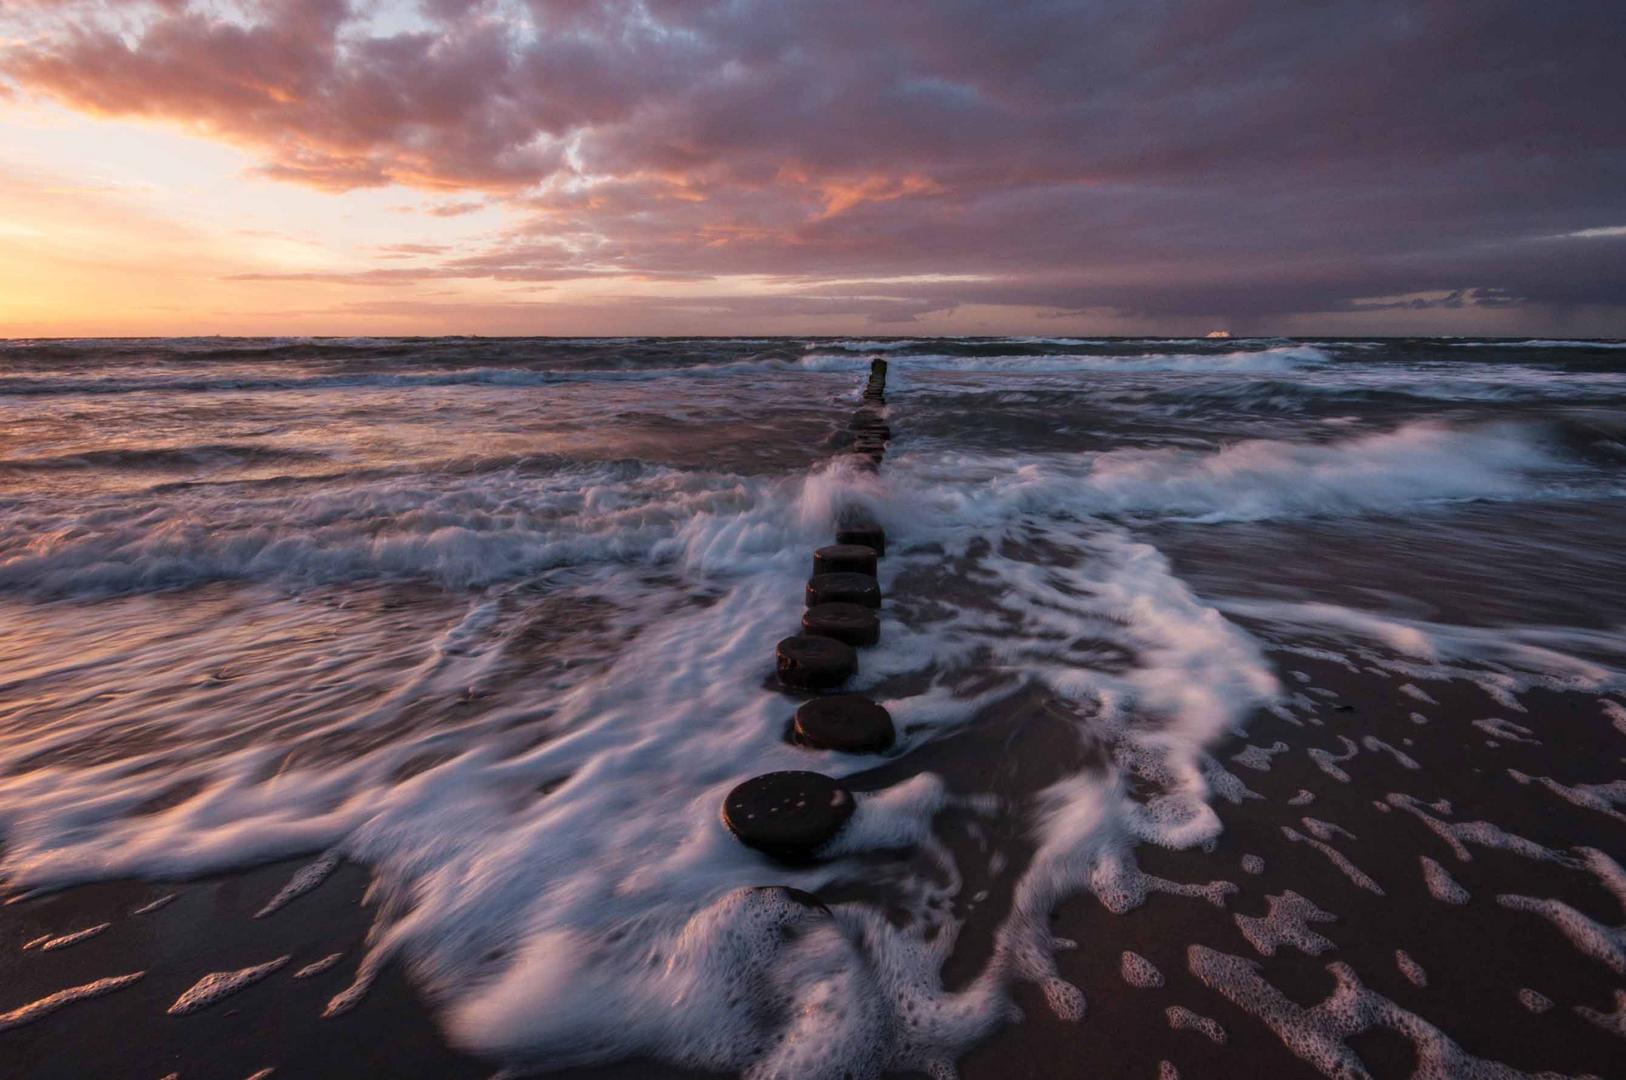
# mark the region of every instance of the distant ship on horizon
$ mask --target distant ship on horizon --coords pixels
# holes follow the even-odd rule
[[[1204,336],[1209,339],[1228,339],[1232,337],[1231,333],[1226,330],[1211,330]]]

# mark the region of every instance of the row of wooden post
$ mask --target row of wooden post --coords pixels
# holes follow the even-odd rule
[[[790,724],[790,739],[801,746],[853,753],[879,753],[891,748],[896,734],[888,711],[864,695],[839,692],[858,670],[858,649],[879,642],[881,597],[877,564],[886,554],[886,536],[880,525],[868,517],[850,513],[839,519],[834,543],[815,550],[805,593],[806,606],[799,634],[781,640],[776,649],[777,680],[786,692],[806,696]],[[785,862],[809,861],[842,829],[856,806],[851,793],[835,779],[813,771],[787,771],[759,775],[735,787],[725,798],[722,813],[725,824],[743,843]],[[887,361],[877,355],[871,362],[869,379],[843,438],[845,449],[865,471],[878,471],[891,438],[885,403]]]

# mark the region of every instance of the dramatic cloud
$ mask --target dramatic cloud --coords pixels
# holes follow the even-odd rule
[[[262,175],[332,191],[400,184],[435,194],[422,212],[450,217],[498,204],[522,215],[482,252],[369,270],[355,280],[388,286],[460,278],[537,282],[622,275],[645,281],[755,276],[780,282],[778,295],[742,297],[719,285],[716,310],[848,311],[857,319],[900,321],[974,304],[1045,314],[1108,309],[1134,318],[1233,318],[1241,326],[1289,314],[1519,308],[1544,326],[1581,310],[1626,334],[1626,14],[1619,0],[1430,0],[1043,2],[828,3],[791,0],[433,0],[396,6],[327,0],[31,2],[0,18],[0,73],[13,92],[89,113],[177,124],[250,150]]]

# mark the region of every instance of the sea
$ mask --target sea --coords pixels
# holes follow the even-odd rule
[[[1150,1017],[1143,1075],[1178,1074],[1183,1047],[1244,1066],[1251,1036],[1311,1075],[1385,1074],[1358,1035],[1383,1029],[1425,1076],[1515,1076],[1549,1067],[1608,1075],[1626,1028],[1626,814],[1626,341],[1497,339],[528,338],[53,339],[0,341],[0,888],[18,904],[107,881],[184,882],[297,859],[283,919],[339,864],[366,872],[369,931],[334,972],[326,1012],[342,1017],[386,970],[402,970],[451,1047],[514,1073],[628,1061],[751,1078],[1010,1075],[982,1047],[1041,1062],[1113,1007]],[[884,755],[813,750],[786,738],[798,699],[775,684],[775,643],[798,629],[812,553],[855,513],[884,526],[882,635],[849,685],[890,709],[898,743]],[[783,866],[737,842],[719,812],[735,784],[772,770],[817,770],[850,786],[858,810],[817,861]],[[845,431],[875,357],[885,358],[889,447],[877,471],[845,452]],[[118,1004],[121,988],[62,1007],[39,1027]],[[1138,952],[1124,945],[1142,913],[1160,929]],[[1517,958],[1472,945],[1518,939]],[[1273,977],[1289,955],[1311,975]]]

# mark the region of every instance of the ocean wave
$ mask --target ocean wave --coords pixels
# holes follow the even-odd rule
[[[729,475],[689,472],[628,462],[600,462],[537,472],[517,470],[436,476],[398,475],[363,483],[331,479],[314,490],[276,485],[184,488],[95,500],[31,500],[13,507],[0,524],[0,590],[45,597],[99,595],[167,589],[223,580],[258,580],[300,585],[417,578],[455,589],[478,587],[568,564],[643,560],[705,515],[736,507],[753,497],[745,482]]]
[[[327,455],[319,451],[246,443],[205,443],[180,446],[156,447],[121,447],[24,458],[0,458],[0,471],[115,470],[164,470],[214,466],[316,461],[325,460]]]
[[[623,367],[578,369],[498,368],[456,368],[410,372],[379,371],[264,375],[240,372],[212,375],[177,374],[172,371],[149,375],[0,376],[0,396],[86,395],[145,393],[203,394],[350,389],[402,389],[469,386],[528,388],[577,383],[633,383],[678,378],[719,378],[744,374],[809,370],[849,370],[853,365],[809,363],[805,360],[772,358],[691,364],[679,367]]]
[[[1288,372],[1335,363],[1333,355],[1317,346],[1297,345],[1263,349],[1202,353],[1176,353],[962,355],[935,352],[890,356],[888,370],[905,375],[912,371],[938,371],[968,373],[1063,374],[1075,372],[1124,373],[1197,373],[1244,374]],[[816,368],[825,363],[838,363],[845,358],[814,353],[803,359],[804,366]]]
[[[876,340],[837,340],[833,341],[823,340],[806,342],[804,347],[810,350],[825,349],[833,349],[851,352],[876,352],[895,351],[909,348],[919,343],[917,339],[878,339]]]
[[[505,472],[335,485],[317,494],[27,505],[0,520],[0,588],[50,595],[147,589],[226,577],[284,584],[412,577],[464,589],[579,561],[597,602],[626,615],[604,641],[553,609],[525,614],[499,589],[436,599],[433,615],[336,611],[264,588],[233,622],[192,610],[199,597],[139,598],[97,610],[97,624],[153,643],[122,658],[116,697],[84,693],[63,725],[0,746],[0,870],[24,885],[50,885],[118,875],[187,876],[308,850],[358,860],[374,875],[377,921],[344,1008],[388,965],[404,961],[458,1044],[523,1068],[649,1056],[712,1071],[822,1078],[947,1071],[966,1049],[1012,1014],[1020,981],[1076,1019],[1084,997],[1058,971],[1050,912],[1063,897],[1092,889],[1115,912],[1145,897],[1133,844],[1211,845],[1219,831],[1212,743],[1280,693],[1260,641],[1178,577],[1167,557],[1108,518],[1132,515],[1218,521],[1280,516],[1401,512],[1444,499],[1529,497],[1572,462],[1550,423],[1455,425],[1432,421],[1330,442],[1254,439],[1217,447],[995,457],[911,452],[901,418],[898,445],[880,477],[834,468],[761,480],[628,463],[566,463],[537,478]],[[948,567],[962,590],[930,588],[930,619],[891,619],[853,688],[878,695],[908,679],[930,690],[888,701],[908,750],[993,713],[1010,685],[963,694],[932,681],[942,673],[1004,668],[1053,696],[1065,735],[1102,752],[1034,794],[1021,864],[979,973],[946,989],[941,970],[964,917],[956,895],[965,873],[931,831],[938,812],[990,813],[987,791],[956,792],[932,773],[861,794],[849,831],[824,863],[775,869],[775,881],[810,892],[863,875],[872,852],[910,842],[916,854],[885,905],[853,900],[826,911],[762,882],[763,861],[728,836],[716,808],[733,783],[761,771],[814,767],[838,778],[872,770],[874,761],[788,745],[785,699],[766,690],[773,641],[800,615],[807,554],[851,505],[877,516],[893,543],[881,573],[888,595],[907,599]],[[524,699],[458,711],[454,723],[413,723],[433,706],[522,665],[507,653],[532,627],[541,618],[574,664],[518,686]],[[312,647],[259,655],[231,709],[178,692],[271,633]],[[114,767],[41,765],[51,752],[136,731],[141,743]],[[1123,662],[1092,667],[1066,645],[1098,641]],[[1266,624],[1325,614],[1255,607],[1236,614]],[[1365,626],[1361,632],[1414,643],[1419,627]],[[192,624],[170,636],[161,600]],[[1520,660],[1555,670],[1561,661],[1531,648]],[[220,735],[247,712],[260,729]],[[397,642],[397,616],[421,636]],[[38,605],[56,619],[77,605]]]
[[[1007,457],[951,453],[902,458],[894,467],[911,471],[920,490],[942,492],[962,515],[977,507],[994,522],[1016,511],[1159,518],[1204,522],[1255,521],[1277,518],[1389,514],[1451,501],[1563,497],[1579,479],[1580,463],[1564,451],[1560,429],[1546,423],[1491,423],[1461,427],[1430,420],[1340,441],[1313,442],[1266,439],[1241,440],[1208,451],[1185,448],[1132,448],[1089,453],[1037,455],[1013,465]],[[968,491],[955,483],[969,476],[982,481]]]
[[[462,459],[454,469],[325,476],[317,483],[188,484],[98,499],[19,501],[0,522],[0,590],[42,596],[87,595],[166,589],[219,580],[263,580],[302,584],[413,577],[455,589],[479,587],[564,565],[668,559],[679,553],[692,566],[724,565],[749,547],[782,542],[786,535],[741,512],[794,481],[675,469],[631,461],[589,461],[543,455]],[[1583,461],[1615,465],[1626,456],[1621,433],[1602,419],[1456,426],[1429,420],[1340,441],[1243,440],[1215,449],[1135,448],[1086,453],[1033,455],[1014,463],[1006,456],[904,453],[893,465],[902,504],[926,514],[947,512],[999,524],[1020,513],[1163,518],[1212,522],[1393,513],[1450,501],[1561,497],[1581,482]]]
[[[1444,344],[1459,348],[1522,348],[1587,349],[1626,349],[1626,340],[1602,339],[1534,339],[1509,340],[1449,341]]]
[[[831,916],[761,882],[762,861],[726,834],[715,808],[733,782],[765,769],[806,767],[807,752],[782,740],[783,700],[763,690],[764,648],[800,610],[807,544],[828,535],[840,507],[857,499],[886,511],[885,480],[827,469],[723,513],[691,515],[666,552],[712,590],[707,603],[670,606],[599,663],[566,669],[545,694],[550,740],[514,739],[541,709],[534,700],[427,729],[403,721],[432,696],[482,678],[513,634],[500,599],[483,594],[450,614],[408,667],[368,660],[378,619],[356,619],[358,639],[323,643],[323,678],[384,694],[322,695],[319,711],[269,672],[245,679],[265,728],[256,745],[193,753],[219,726],[179,716],[169,686],[220,662],[205,649],[245,633],[238,623],[168,641],[139,692],[76,713],[77,737],[138,726],[150,734],[133,767],[108,770],[31,766],[61,731],[22,747],[0,744],[0,826],[9,836],[2,869],[16,882],[51,885],[111,874],[176,875],[324,848],[365,864],[375,876],[380,918],[356,977],[358,994],[386,964],[406,960],[458,1043],[509,1062],[564,1064],[646,1054],[705,1069],[807,1077],[876,1076],[887,1070],[941,1070],[1011,1014],[1010,985],[1022,979],[1060,988],[1045,911],[1062,896],[1090,887],[1098,859],[1125,875],[1131,836],[1181,848],[1213,839],[1219,820],[1204,801],[1204,744],[1276,691],[1259,649],[1183,585],[1155,550],[1103,531],[1051,568],[979,550],[990,534],[978,521],[947,516],[886,523],[905,546],[888,557],[887,579],[941,562],[931,544],[977,562],[998,612],[970,604],[921,631],[900,625],[865,655],[865,683],[966,662],[992,648],[1079,706],[1080,733],[1110,734],[1145,776],[1132,798],[1122,773],[1092,766],[1046,792],[1032,859],[982,974],[968,987],[946,991],[937,973],[957,927],[940,881],[959,879],[951,858],[930,841],[933,816],[952,804],[985,813],[930,774],[864,794],[839,850],[822,864],[776,871],[779,882],[810,891],[851,875],[857,860],[908,839],[942,864],[885,910],[853,902]],[[935,694],[891,703],[909,739],[923,741],[963,725],[1009,690],[997,687],[973,696]],[[1053,642],[1105,635],[1140,661],[1112,672],[1080,669]],[[634,612],[656,596],[613,569],[597,582],[603,596]],[[266,600],[271,615],[307,634],[330,625],[288,598]],[[1135,708],[1159,717],[1156,734],[1141,741],[1124,730]],[[180,783],[199,791],[155,815],[141,811]],[[869,764],[825,754],[818,767],[839,777]],[[910,1015],[937,1017],[920,1038],[897,1040]],[[312,742],[362,746],[341,759],[312,756]],[[802,1038],[793,1024],[803,1014],[819,1018],[818,1039]],[[825,993],[838,994],[840,1011],[817,1007]],[[764,999],[784,999],[783,1012],[758,1009]]]
[[[1608,372],[1594,376],[1502,369],[1476,373],[1478,377],[1402,371],[1380,375],[1333,372],[1311,379],[1274,378],[1223,383],[1180,384],[1147,391],[1136,390],[1127,400],[1179,406],[1235,408],[1267,412],[1290,413],[1309,407],[1320,409],[1348,406],[1416,406],[1455,402],[1487,405],[1540,403],[1547,408],[1561,402],[1594,403],[1626,397],[1626,379]]]

